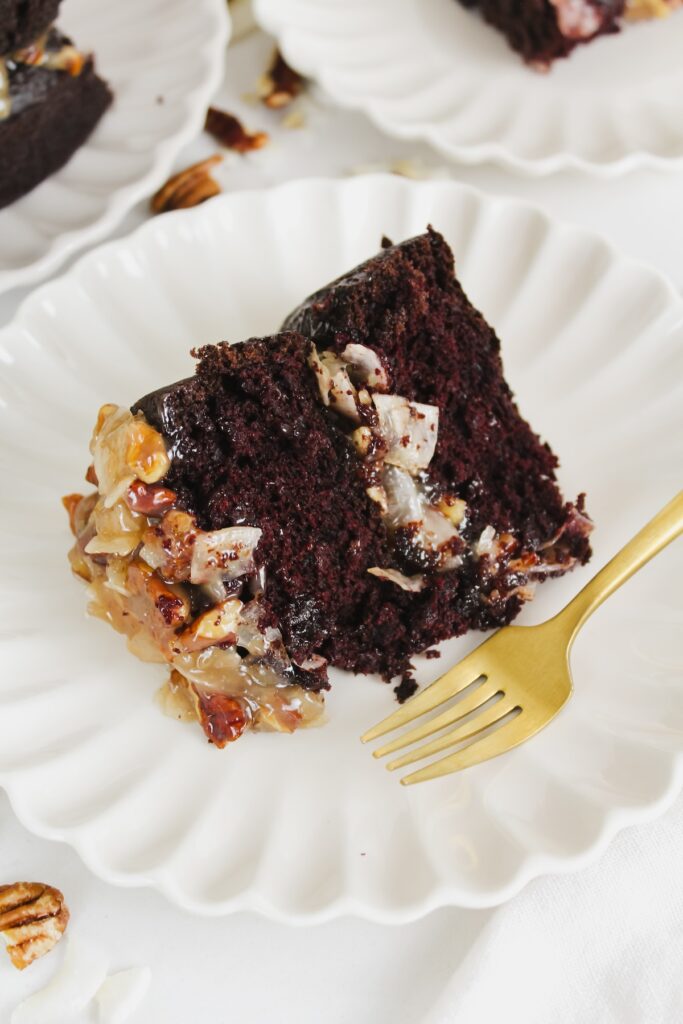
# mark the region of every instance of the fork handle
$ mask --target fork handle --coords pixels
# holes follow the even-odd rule
[[[681,491],[606,564],[556,617],[568,630],[570,644],[587,618],[614,592],[666,546],[683,533],[683,491]]]

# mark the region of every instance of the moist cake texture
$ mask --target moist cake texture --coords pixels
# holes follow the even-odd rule
[[[441,235],[430,232],[384,251],[314,295],[288,317],[280,335],[198,349],[195,375],[147,395],[128,409],[104,406],[95,429],[88,480],[97,484],[97,494],[66,499],[77,540],[71,557],[73,569],[91,584],[92,609],[127,635],[134,651],[171,666],[171,694],[184,700],[181,717],[198,717],[209,739],[221,747],[249,727],[289,731],[319,719],[330,665],[398,680],[399,698],[412,692],[411,657],[448,637],[512,621],[538,583],[588,560],[590,523],[580,498],[566,503],[555,482],[556,457],[523,420],[504,379],[498,337],[467,299],[454,275],[453,256]]]
[[[0,2],[0,39],[4,40],[0,53],[0,208],[15,201],[65,164],[90,134],[111,102],[113,97],[106,83],[97,76],[92,58],[83,56],[63,34],[48,24],[59,5],[43,3],[24,4]]]

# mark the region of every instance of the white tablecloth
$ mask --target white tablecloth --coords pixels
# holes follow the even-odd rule
[[[26,877],[62,887],[72,908],[72,931],[107,950],[114,970],[145,963],[153,969],[153,987],[131,1024],[187,1024],[192,1020],[229,1024],[491,1024],[676,1024],[683,1019],[683,887],[680,864],[683,859],[683,798],[660,821],[623,832],[597,865],[576,875],[538,880],[508,905],[493,911],[442,910],[415,924],[393,929],[348,918],[314,928],[291,929],[246,914],[218,920],[195,919],[173,908],[153,891],[113,889],[93,878],[70,849],[33,838],[15,821],[6,798],[0,794],[0,883]],[[656,265],[683,287],[683,174],[637,173],[613,183],[566,174],[539,181],[517,178],[490,167],[451,170],[453,176],[486,190],[533,200],[554,216],[599,230],[623,250]],[[217,103],[272,131],[273,145],[247,158],[234,157],[220,173],[227,188],[258,187],[301,176],[345,174],[355,167],[407,157],[440,169],[445,161],[425,148],[384,139],[359,114],[314,109],[302,131],[278,130],[276,116],[240,101],[266,63],[270,43],[258,33],[230,50],[226,80]],[[50,977],[62,953],[54,953],[21,975],[0,955],[0,1024],[7,1024],[12,1006]],[[193,143],[178,160],[179,168],[214,148],[206,137]],[[0,324],[10,320],[24,291],[0,297]],[[131,214],[116,234],[124,234],[147,216],[143,207]]]

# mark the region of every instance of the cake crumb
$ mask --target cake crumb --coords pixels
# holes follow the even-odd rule
[[[418,688],[418,684],[412,676],[405,674],[402,678],[400,683],[394,688],[394,693],[398,702],[402,704],[407,700],[414,695]]]

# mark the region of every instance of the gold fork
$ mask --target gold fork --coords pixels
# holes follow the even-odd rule
[[[374,757],[383,757],[446,729],[439,737],[389,762],[386,767],[392,771],[468,741],[455,752],[401,778],[401,784],[408,785],[440,777],[503,754],[536,734],[554,718],[573,692],[568,655],[577,632],[596,608],[663,548],[683,532],[683,494],[682,490],[599,572],[560,613],[546,622],[532,627],[508,626],[498,631],[452,669],[360,738],[366,743],[411,722],[460,695],[460,699],[435,716],[375,750]]]

